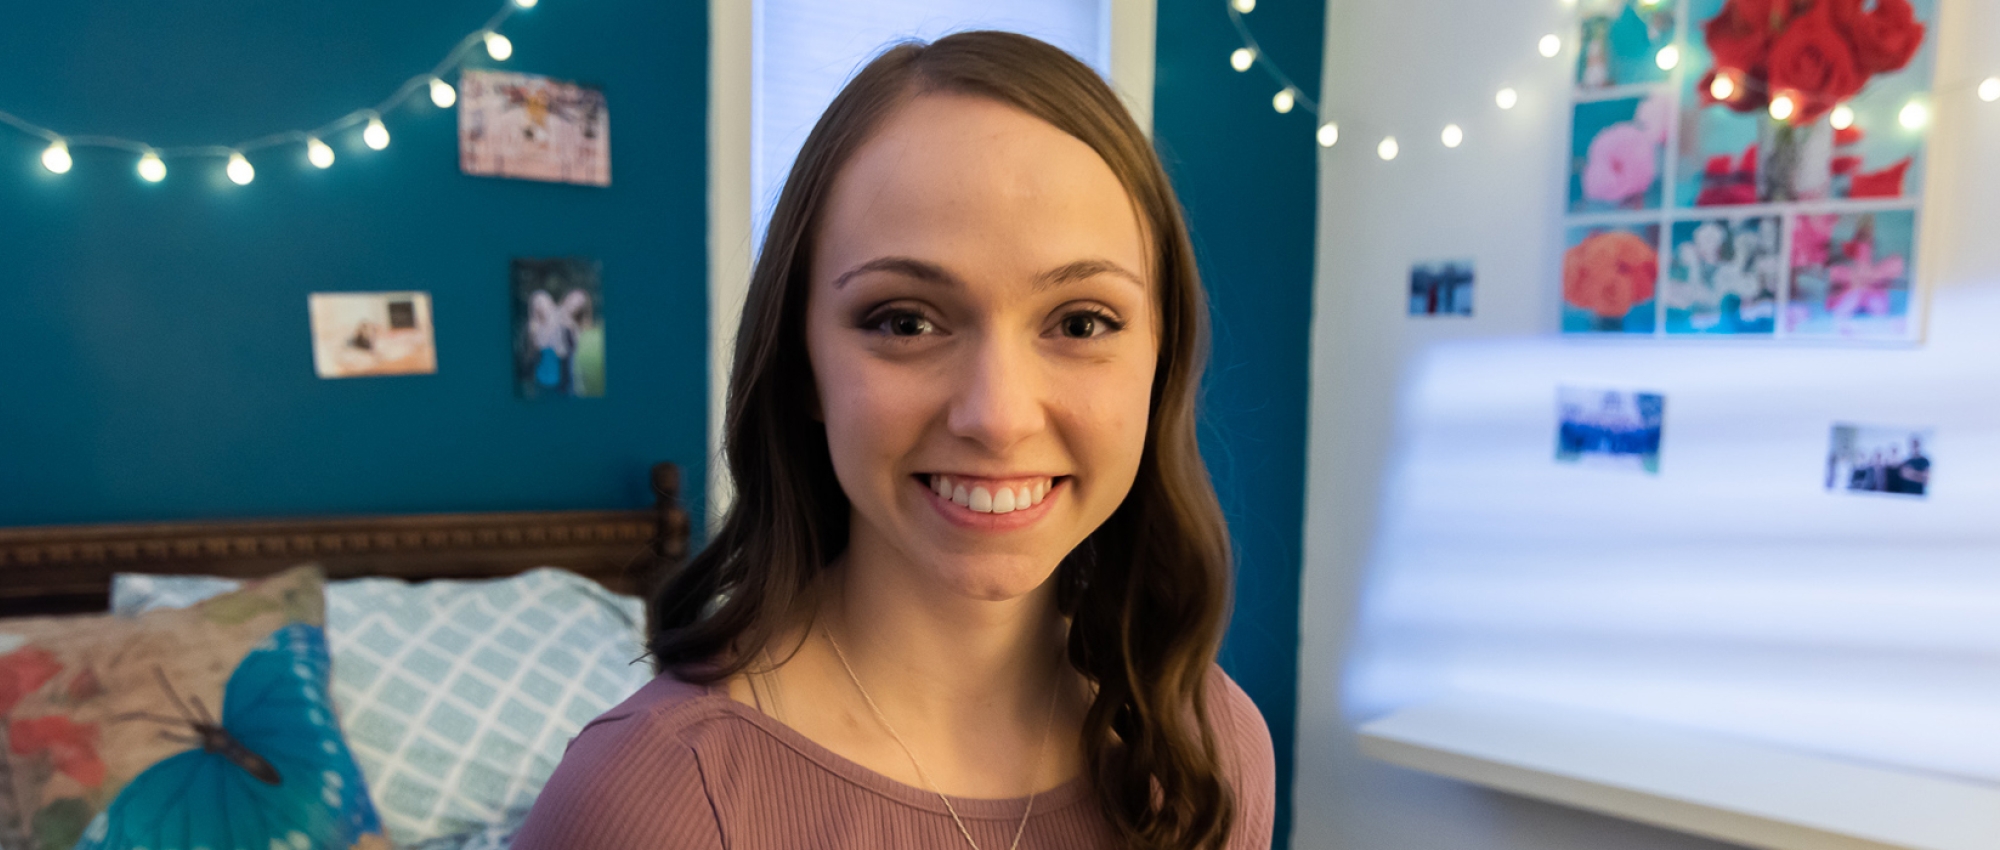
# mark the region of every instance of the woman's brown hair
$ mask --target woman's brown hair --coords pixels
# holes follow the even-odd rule
[[[1230,549],[1224,519],[1197,446],[1195,406],[1207,335],[1206,304],[1181,211],[1157,155],[1110,88],[1089,67],[1053,46],[1016,34],[978,30],[891,48],[866,65],[832,102],[804,143],[776,205],[748,290],[728,393],[724,445],[736,500],[706,548],[684,568],[667,577],[648,604],[654,662],[684,679],[711,683],[742,672],[794,614],[810,614],[823,568],[846,547],[850,506],[835,477],[824,428],[810,412],[816,389],[803,340],[813,235],[839,170],[893,110],[919,94],[948,93],[989,98],[1033,115],[1091,146],[1122,182],[1148,236],[1162,328],[1146,442],[1134,486],[1119,508],[1057,567],[1058,606],[1070,619],[1068,659],[1097,689],[1080,741],[1097,795],[1130,848],[1220,848],[1236,813],[1205,702],[1210,673],[1230,605]]]

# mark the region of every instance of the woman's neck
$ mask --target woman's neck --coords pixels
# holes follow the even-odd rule
[[[1062,656],[1066,624],[1056,610],[1053,581],[1022,597],[998,601],[967,598],[925,579],[921,571],[852,551],[840,559],[828,576],[833,585],[819,621],[839,641],[863,686],[887,709],[891,701],[911,713],[940,717],[975,715],[1001,710],[1045,707]]]
[[[927,570],[865,545],[852,546],[828,568],[816,613],[783,636],[728,688],[734,699],[757,706],[810,739],[863,766],[915,787],[928,785],[909,762],[913,755],[940,790],[955,796],[1009,798],[1061,784],[1082,771],[1081,751],[1075,746],[1090,699],[1088,685],[1063,656],[1067,624],[1056,609],[1052,581],[1016,598],[988,600],[955,591]]]

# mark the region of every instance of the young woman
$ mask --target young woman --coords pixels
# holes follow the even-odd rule
[[[651,599],[651,651],[662,672],[651,685],[580,732],[514,844],[518,850],[565,848],[1263,848],[1271,842],[1274,784],[1272,747],[1260,713],[1214,663],[1230,594],[1229,541],[1195,438],[1195,400],[1206,331],[1205,304],[1178,204],[1152,148],[1102,79],[1061,50],[1020,35],[975,31],[889,49],[843,89],[808,138],[784,187],[753,277],[736,349],[725,435],[736,500],[714,540]]]

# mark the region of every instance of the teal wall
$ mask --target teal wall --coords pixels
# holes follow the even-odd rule
[[[1298,653],[1317,176],[1316,120],[1299,110],[1280,116],[1269,105],[1277,88],[1260,69],[1238,74],[1226,60],[1240,43],[1222,0],[1160,0],[1158,18],[1154,137],[1188,215],[1215,322],[1215,345],[1205,386],[1203,446],[1235,539],[1238,576],[1234,618],[1221,663],[1258,703],[1272,731],[1278,766],[1277,846],[1288,846],[1295,745]],[[1320,77],[1325,10],[1323,0],[1260,0],[1247,20],[1263,49],[1315,100]]]
[[[506,25],[517,52],[503,67],[604,85],[611,110],[613,186],[603,189],[468,177],[457,172],[455,119],[422,99],[386,117],[395,141],[379,154],[337,137],[338,163],[319,173],[292,147],[254,157],[259,175],[247,188],[225,183],[218,163],[172,162],[164,184],[140,182],[126,153],[78,148],[74,171],[57,177],[39,166],[40,141],[0,131],[0,525],[298,514],[644,506],[645,468],[657,459],[679,462],[693,483],[706,475],[706,3],[548,0]],[[1217,322],[1202,435],[1240,555],[1237,608],[1223,663],[1262,707],[1279,750],[1279,844],[1287,840],[1293,755],[1316,167],[1311,117],[1272,113],[1268,80],[1227,66],[1236,39],[1220,0],[1162,0],[1158,14],[1155,136],[1189,214]],[[219,142],[318,123],[378,99],[493,12],[492,0],[262,4],[246,0],[184,0],[169,5],[82,0],[12,9],[0,37],[0,108],[60,130],[141,137],[159,145]],[[602,399],[530,404],[512,396],[507,263],[511,256],[587,255],[604,261],[609,395]],[[424,289],[434,296],[440,367],[438,375],[322,381],[313,376],[305,304],[309,291]],[[1324,5],[1313,0],[1262,0],[1249,21],[1270,54],[1314,94],[1319,76]],[[686,488],[697,517],[703,488]]]
[[[706,451],[706,3],[633,0],[548,0],[505,24],[516,54],[498,67],[596,83],[608,92],[613,186],[597,188],[462,176],[456,162],[456,117],[423,97],[386,117],[394,141],[384,152],[367,151],[353,132],[330,140],[339,158],[329,171],[311,169],[296,146],[253,154],[257,180],[240,188],[221,177],[221,162],[171,161],[165,183],[142,183],[129,153],[77,148],[72,172],[55,176],[38,165],[42,141],[0,129],[0,525],[372,512],[638,507],[650,504],[646,466],[669,459],[701,482]],[[291,2],[77,0],[10,7],[0,35],[0,109],[63,132],[140,137],[155,145],[221,143],[320,123],[379,100],[498,10],[499,0]],[[513,397],[507,264],[510,257],[586,255],[603,261],[608,355],[608,397],[532,404]],[[308,335],[307,292],[424,289],[433,295],[440,363],[437,375],[324,381],[314,377]]]

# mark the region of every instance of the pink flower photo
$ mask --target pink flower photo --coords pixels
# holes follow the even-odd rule
[[[1664,95],[1579,103],[1574,111],[1570,201],[1570,212],[1658,209],[1661,202],[1662,155],[1673,109]]]

